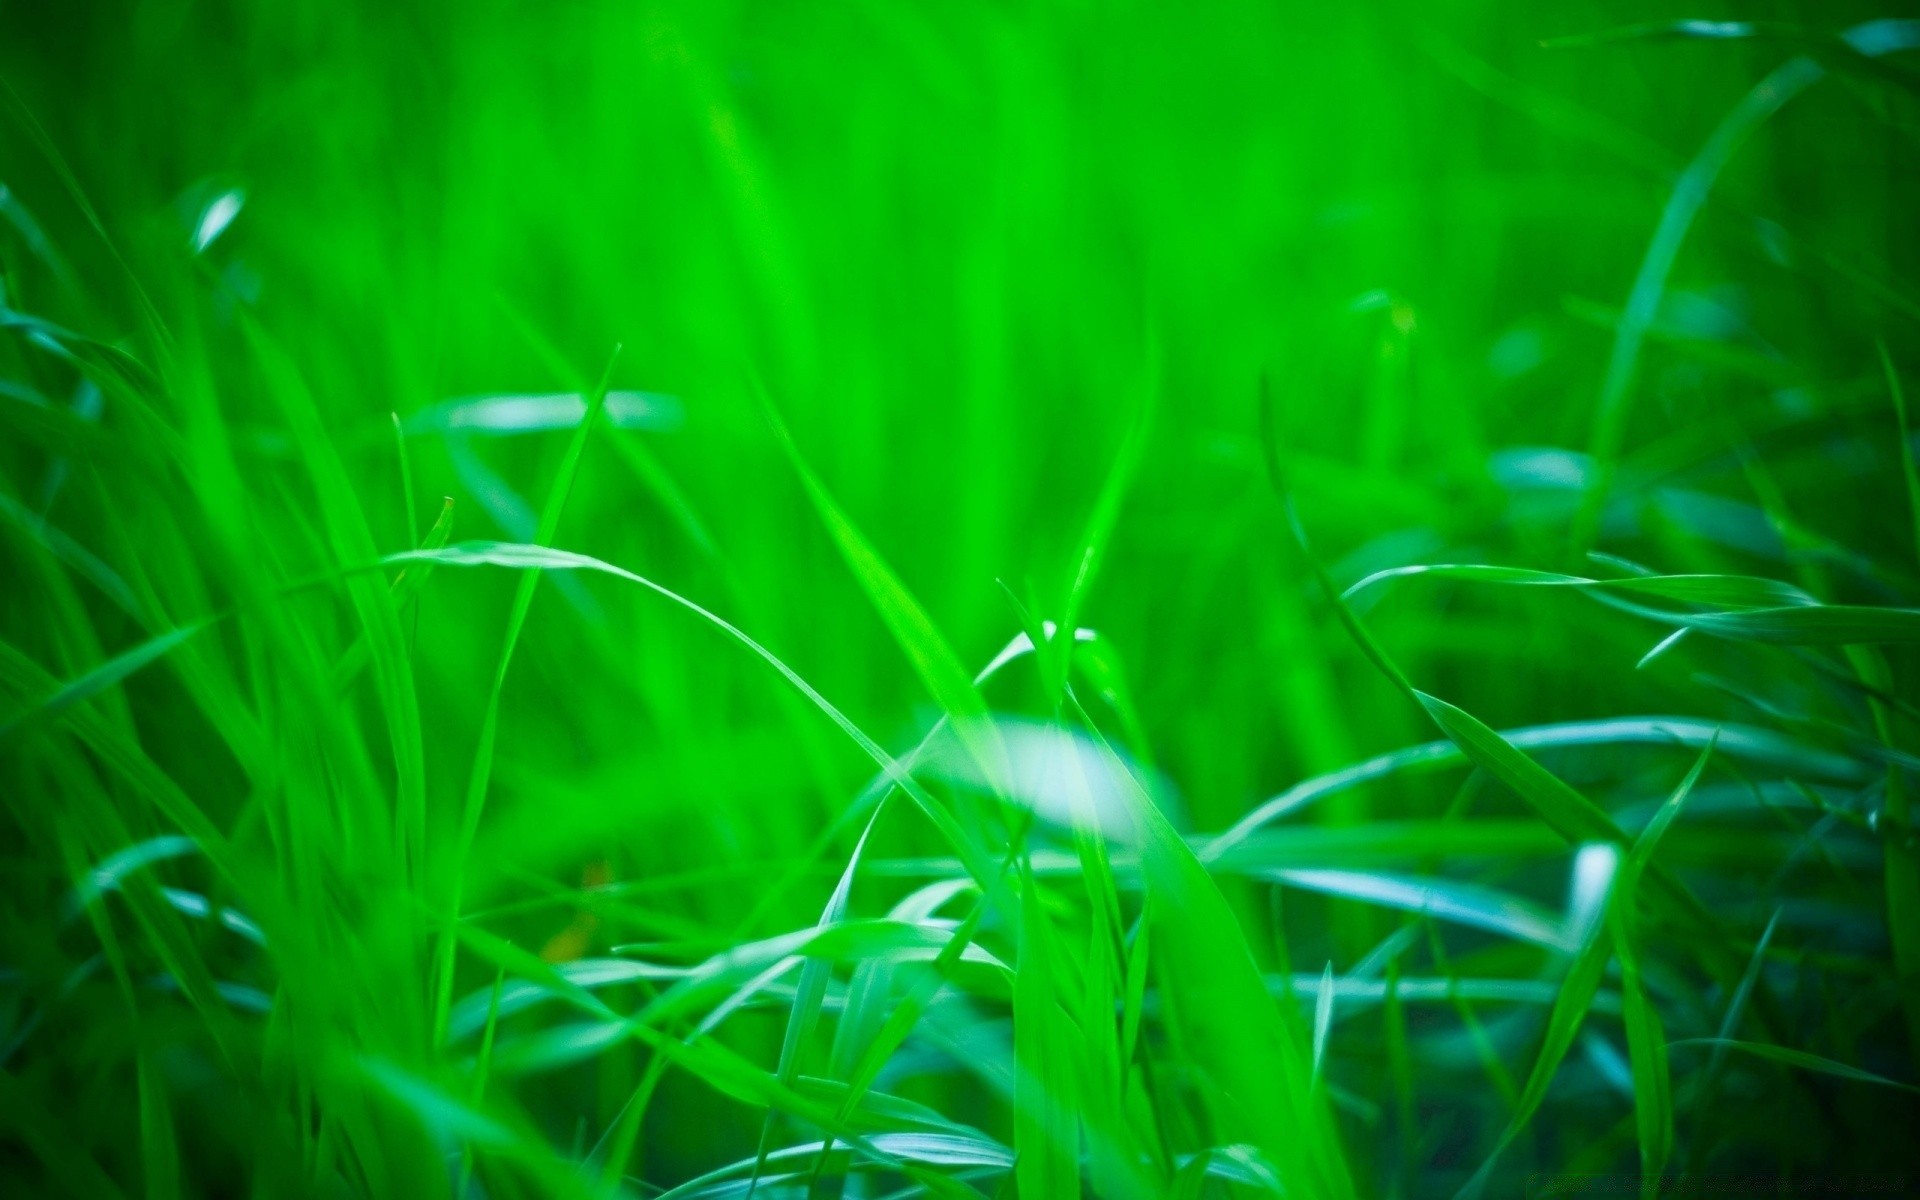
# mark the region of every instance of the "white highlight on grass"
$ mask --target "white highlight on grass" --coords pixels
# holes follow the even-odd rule
[[[1137,791],[1156,792],[1153,781],[1139,779],[1138,770],[1119,758],[1117,753],[1078,733],[1035,722],[1000,718],[993,721],[1009,767],[1004,789],[1008,798],[1032,810],[1041,820],[1057,828],[1072,829],[1079,821],[1094,825],[1108,841],[1123,847],[1139,841],[1139,829],[1133,807]],[[935,748],[928,765],[934,776],[981,789],[991,788],[975,757],[955,738],[947,736]]]
[[[1573,866],[1566,926],[1568,943],[1575,946],[1583,944],[1597,923],[1603,917],[1609,894],[1620,860],[1620,852],[1616,846],[1605,842],[1584,844],[1576,854]]]
[[[193,236],[193,247],[196,253],[202,253],[229,227],[244,206],[245,194],[239,189],[228,189],[215,196],[202,211]]]
[[[588,409],[584,395],[577,393],[509,394],[455,398],[407,417],[402,427],[410,434],[454,432],[486,436],[504,436],[577,427]],[[666,430],[679,427],[682,416],[681,403],[673,396],[639,391],[608,391],[602,413],[614,428]]]

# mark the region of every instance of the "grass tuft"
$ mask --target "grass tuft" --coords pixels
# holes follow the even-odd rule
[[[1904,389],[1920,360],[1920,20],[1870,7],[1779,2],[1738,14],[1478,6],[1150,5],[278,5],[101,0],[0,14],[0,1189],[25,1195],[815,1200],[1502,1196],[1595,1185],[1613,1194],[1914,1192],[1920,1099],[1920,455]]]

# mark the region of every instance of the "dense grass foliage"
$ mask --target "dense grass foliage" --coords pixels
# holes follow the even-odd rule
[[[1920,499],[1906,389],[1920,388],[1920,24],[1889,4],[1599,2],[822,4],[86,0],[0,7],[0,1177],[16,1195],[1054,1197],[1899,1194],[1920,1184],[1920,862],[1909,796],[1920,781]]]

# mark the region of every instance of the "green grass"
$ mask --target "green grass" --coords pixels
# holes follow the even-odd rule
[[[1414,1197],[1573,1194],[1896,1194],[1920,1186],[1920,892],[1920,485],[1908,399],[1920,361],[1920,19],[1896,4],[1197,4],[342,4],[101,0],[0,8],[0,1190],[94,1196]]]

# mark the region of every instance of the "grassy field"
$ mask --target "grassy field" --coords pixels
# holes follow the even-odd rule
[[[1920,20],[1894,2],[1249,3],[893,3],[0,1],[0,1192],[135,1197],[1294,1197],[1899,1195],[1920,1188],[1920,651],[1920,491],[1907,397],[1920,395]]]

